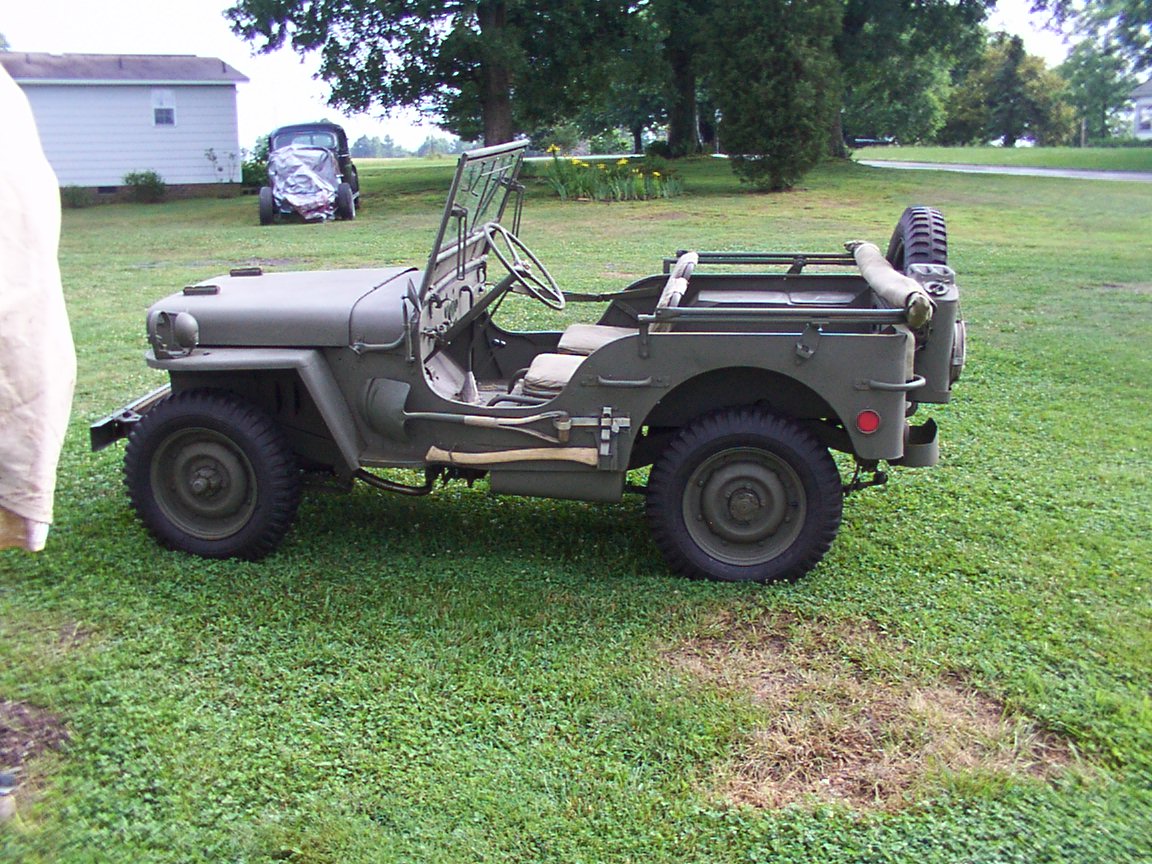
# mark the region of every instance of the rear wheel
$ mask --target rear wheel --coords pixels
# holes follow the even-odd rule
[[[924,206],[916,206],[905,209],[890,240],[886,257],[895,269],[903,271],[913,264],[936,264],[947,265],[947,230],[943,215],[935,208]]]
[[[653,466],[648,487],[647,514],[654,539],[672,569],[691,578],[763,582],[801,577],[819,562],[835,538],[842,515],[842,489],[839,474],[827,450],[797,423],[763,409],[723,409],[695,420],[680,431]]]
[[[341,219],[350,220],[355,219],[355,201],[352,187],[347,183],[340,183],[336,192],[336,205],[335,209],[337,218]]]
[[[276,550],[293,521],[300,498],[300,477],[291,447],[280,428],[266,413],[227,392],[206,390],[181,392],[156,406],[138,422],[129,437],[125,459],[125,480],[132,504],[144,525],[165,546],[212,558],[237,557],[256,560]]]
[[[275,219],[275,205],[272,190],[269,186],[260,187],[259,194],[259,217],[261,225],[268,225],[273,223]]]

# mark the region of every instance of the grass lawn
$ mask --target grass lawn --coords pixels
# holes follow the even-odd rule
[[[870,147],[857,149],[852,153],[855,159],[886,161],[916,161],[951,164],[1003,165],[1007,166],[1148,172],[1152,170],[1152,147],[1114,148],[1034,147],[1029,148],[977,147],[934,147],[903,146],[899,147]]]
[[[449,163],[363,166],[365,203],[355,223],[258,227],[255,198],[67,210],[60,257],[80,362],[74,420],[61,465],[56,524],[42,555],[0,555],[0,742],[7,724],[67,732],[67,741],[23,758],[17,817],[0,828],[0,862],[831,862],[1146,862],[1152,859],[1152,282],[1148,252],[1150,185],[885,171],[852,164],[825,165],[791,193],[761,196],[739,189],[720,159],[687,164],[684,197],[639,204],[560,203],[531,186],[522,233],[567,290],[618,289],[678,248],[830,251],[861,236],[884,244],[905,205],[931,203],[945,211],[969,329],[969,365],[952,404],[930,410],[941,426],[942,462],[935,470],[895,470],[889,486],[850,496],[840,537],[820,567],[797,584],[756,586],[686,582],[669,575],[648,538],[637,499],[613,505],[503,498],[458,485],[415,500],[359,489],[348,496],[308,495],[282,551],[261,564],[205,561],[159,549],[131,515],[121,483],[122,446],[89,454],[86,425],[161,382],[143,363],[143,310],[158,296],[241,263],[277,269],[423,263],[451,172]],[[572,306],[557,316],[527,302],[509,310],[516,324],[557,326],[591,313]]]

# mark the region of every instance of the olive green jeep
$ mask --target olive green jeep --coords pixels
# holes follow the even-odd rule
[[[905,210],[885,255],[872,243],[847,243],[848,251],[818,254],[679,251],[656,272],[611,295],[567,295],[517,235],[523,188],[519,181],[524,141],[472,151],[461,157],[426,266],[270,274],[250,267],[189,286],[153,305],[147,314],[148,365],[168,372],[169,383],[91,426],[94,450],[127,436],[126,482],[132,505],[149,531],[164,545],[208,557],[260,558],[276,550],[295,518],[304,477],[319,472],[349,487],[357,480],[400,494],[428,494],[441,480],[486,478],[493,493],[611,502],[632,491],[643,494],[653,537],[672,569],[687,576],[758,581],[797,577],[817,565],[838,532],[844,492],[885,481],[881,465],[932,466],[938,459],[936,424],[907,422],[920,403],[946,403],[964,363],[964,327],[941,214],[924,206]],[[609,302],[600,319],[550,332],[514,332],[498,325],[493,314],[510,292],[526,294],[557,310],[569,300]],[[854,456],[856,475],[845,483],[829,450]],[[423,482],[402,483],[381,469],[422,471]],[[649,467],[646,484],[629,483],[629,471]]]

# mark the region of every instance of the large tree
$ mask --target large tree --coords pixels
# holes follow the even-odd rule
[[[1075,46],[1064,63],[1056,70],[1068,83],[1068,101],[1076,110],[1081,121],[1082,145],[1089,139],[1102,139],[1108,137],[1123,124],[1121,113],[1138,82],[1136,78],[1128,73],[1127,64],[1119,51],[1111,44],[1100,45],[1086,39]]]
[[[903,118],[916,138],[940,124],[935,103],[945,98],[937,72],[941,65],[963,66],[979,55],[983,39],[980,26],[996,0],[844,0],[841,24],[835,43],[844,89],[842,99],[845,108],[857,122],[862,119],[860,109],[865,106],[887,106],[894,120]],[[845,155],[841,113],[834,114],[829,142],[834,155]],[[894,134],[892,130],[878,134]]]
[[[1028,137],[1043,145],[1066,143],[1073,135],[1074,117],[1071,107],[1064,101],[1065,82],[1057,74],[1047,69],[1042,59],[1026,53],[1020,37],[998,32],[991,39],[981,61],[955,89],[949,107],[949,119],[940,136],[944,144],[972,144],[997,139],[1006,147],[1013,147],[1019,139]]]
[[[1033,11],[1050,13],[1059,25],[1070,21],[1083,33],[1100,42],[1112,42],[1137,71],[1152,69],[1152,0],[1033,0]]]
[[[267,53],[288,44],[299,53],[320,52],[319,77],[331,84],[330,104],[356,111],[407,106],[424,111],[464,139],[482,138],[489,144],[511,140],[517,132],[572,114],[604,85],[607,59],[623,40],[628,3],[621,0],[309,0],[239,0],[225,13],[235,32]]]
[[[778,191],[792,186],[823,157],[830,116],[838,109],[837,66],[831,43],[839,25],[840,0],[726,0],[724,14],[714,16],[708,33],[707,84],[719,116],[719,137],[737,175],[761,188]]]

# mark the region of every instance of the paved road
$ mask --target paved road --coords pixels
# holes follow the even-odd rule
[[[1152,183],[1152,172],[1138,172],[1095,170],[1063,169],[965,164],[953,164],[918,162],[903,162],[879,160],[862,160],[857,160],[860,164],[872,167],[908,170],[928,170],[1011,175],[1018,176],[1039,176],[1064,178]]]

